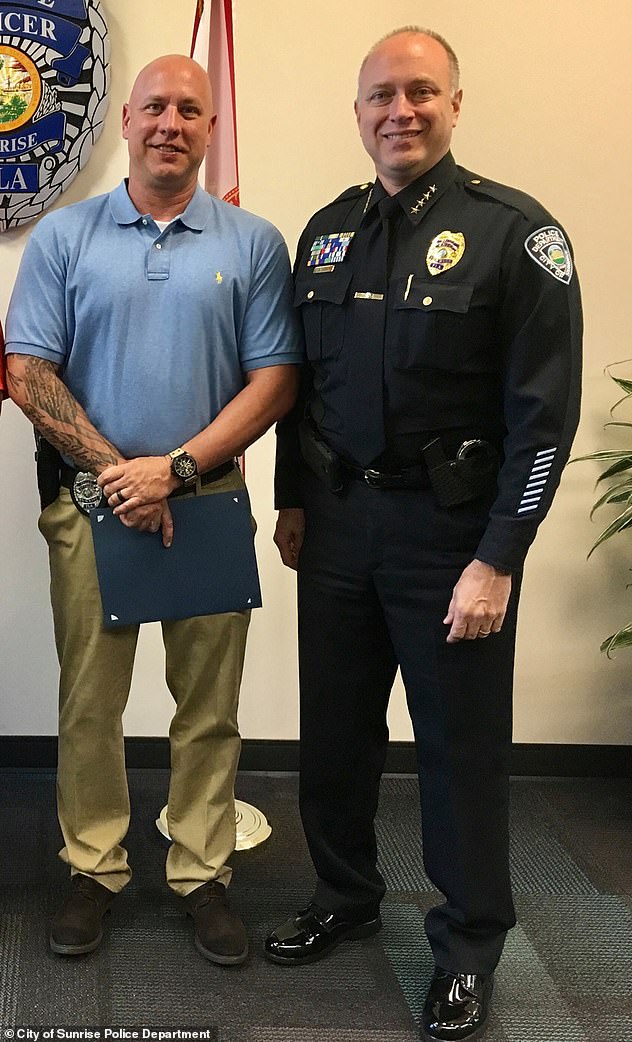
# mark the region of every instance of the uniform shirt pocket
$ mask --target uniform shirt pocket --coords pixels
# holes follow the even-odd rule
[[[497,371],[498,365],[494,344],[494,310],[472,284],[439,283],[436,279],[427,279],[415,276],[394,279],[391,288],[391,306],[394,310],[394,368],[413,370],[429,368],[468,373]]]
[[[349,267],[336,266],[334,271],[312,268],[298,276],[295,283],[294,306],[300,308],[305,334],[307,355],[310,361],[317,362],[338,357],[343,345],[347,310],[344,306],[348,295],[353,272]]]

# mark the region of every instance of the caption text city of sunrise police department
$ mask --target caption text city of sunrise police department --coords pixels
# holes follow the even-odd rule
[[[211,1029],[153,1028],[140,1026],[132,1028],[116,1027],[96,1027],[92,1028],[70,1027],[31,1027],[21,1026],[14,1029],[4,1029],[0,1034],[5,1040],[19,1040],[19,1042],[56,1042],[60,1040],[76,1042],[133,1042],[145,1040],[151,1042],[209,1042],[216,1037]]]

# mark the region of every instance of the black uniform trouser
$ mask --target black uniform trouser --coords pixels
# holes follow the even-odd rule
[[[305,476],[306,533],[298,567],[299,637],[301,697],[301,761],[300,806],[304,829],[318,877],[314,902],[357,921],[374,917],[386,889],[378,867],[374,820],[388,740],[386,710],[396,670],[400,665],[415,735],[421,792],[424,864],[428,875],[447,900],[426,915],[426,931],[438,966],[454,972],[491,972],[500,957],[506,932],[515,923],[508,864],[508,774],[511,745],[513,664],[519,579],[515,579],[508,612],[500,634],[447,645],[448,627],[443,624],[455,582],[474,555],[488,517],[489,501],[444,510],[437,505],[431,490],[377,490],[353,480],[342,497],[333,496],[311,473]]]

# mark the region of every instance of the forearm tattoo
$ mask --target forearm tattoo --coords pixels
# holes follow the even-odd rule
[[[57,375],[54,365],[47,360],[31,356],[22,356],[23,362],[19,376],[9,368],[8,377],[10,392],[37,430],[64,456],[71,459],[78,467],[95,472],[119,461],[121,456],[117,449],[95,429],[82,408]]]

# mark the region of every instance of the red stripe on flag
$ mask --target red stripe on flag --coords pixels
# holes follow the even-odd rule
[[[207,190],[228,202],[239,205],[239,187],[237,149],[233,32],[232,17],[232,0],[205,0],[201,12],[198,5],[194,30],[195,45],[192,56],[208,71],[213,90],[214,105],[217,112],[217,120],[208,150],[204,174],[204,185]]]
[[[208,71],[213,91],[214,103],[218,116],[209,147],[202,177],[205,190],[221,197],[225,202],[240,206],[237,131],[232,0],[198,0],[193,29],[191,56]],[[245,454],[239,460],[241,470],[245,475]]]
[[[198,32],[204,9],[204,0],[197,0],[196,10],[190,52],[190,56],[193,57],[196,45]]]
[[[237,131],[235,76],[234,53],[233,26],[232,0],[224,0],[224,9],[229,70],[231,90],[234,148],[234,155],[235,169],[237,181],[237,195],[236,199],[226,199],[231,202],[239,206],[239,177]]]

